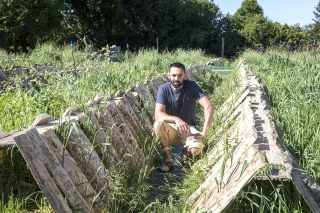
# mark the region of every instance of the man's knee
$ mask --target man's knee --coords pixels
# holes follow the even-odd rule
[[[187,147],[189,152],[194,155],[197,155],[201,153],[205,145],[204,145],[202,140],[200,139],[194,139],[192,140],[187,140],[186,143],[185,147]]]
[[[156,135],[165,132],[165,130],[164,121],[160,120],[156,121],[154,123],[154,131]]]
[[[201,149],[197,148],[192,148],[189,150],[192,155],[197,155],[201,153]]]

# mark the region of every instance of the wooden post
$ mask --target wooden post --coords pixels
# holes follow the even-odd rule
[[[222,39],[222,44],[221,57],[224,58],[224,43],[225,41],[223,36]]]
[[[157,51],[158,53],[159,49],[158,44],[159,44],[158,40],[158,36],[156,39]]]
[[[0,164],[4,163],[3,162],[4,156],[5,148],[0,147]]]

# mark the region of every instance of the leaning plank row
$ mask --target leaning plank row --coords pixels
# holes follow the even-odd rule
[[[29,89],[37,82],[43,83],[47,83],[44,77],[44,74],[50,72],[60,72],[60,74],[65,73],[71,73],[75,75],[77,75],[76,70],[66,71],[61,71],[61,68],[55,66],[49,65],[41,65],[35,64],[28,67],[16,66],[12,66],[8,71],[4,71],[1,66],[0,69],[0,89],[3,87],[15,86],[19,83],[22,88]],[[19,79],[18,81],[16,80]]]
[[[90,107],[84,111],[79,107],[69,108],[60,121],[54,120],[48,115],[42,115],[41,119],[36,119],[32,128],[12,137],[15,143],[21,152],[29,166],[33,175],[44,195],[55,212],[101,212],[108,205],[112,192],[117,190],[109,170],[120,164],[124,165],[129,169],[141,169],[145,166],[146,162],[142,147],[151,142],[153,134],[152,129],[153,115],[157,90],[161,84],[168,81],[167,76],[163,74],[152,79],[136,85],[124,92],[119,91],[117,97],[104,102],[103,97],[98,96],[90,102]]]

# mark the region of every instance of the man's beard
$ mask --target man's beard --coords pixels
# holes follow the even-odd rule
[[[184,79],[182,82],[178,81],[171,80],[171,85],[175,88],[179,88],[183,85]]]

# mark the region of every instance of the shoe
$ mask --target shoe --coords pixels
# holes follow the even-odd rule
[[[166,173],[170,171],[173,164],[173,160],[171,159],[166,159],[162,165],[160,166],[159,170],[162,172]]]

